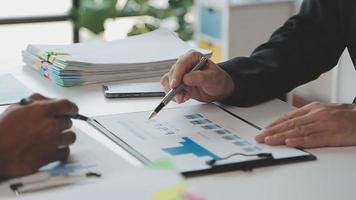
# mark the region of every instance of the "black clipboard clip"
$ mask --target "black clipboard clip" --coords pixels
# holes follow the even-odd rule
[[[214,167],[216,166],[217,162],[229,159],[229,158],[237,156],[254,157],[256,157],[266,159],[273,159],[273,154],[271,153],[265,153],[251,154],[237,153],[233,153],[228,156],[217,159],[213,159],[206,161],[206,164],[213,168]]]

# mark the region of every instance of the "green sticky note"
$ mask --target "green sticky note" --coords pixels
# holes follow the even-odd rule
[[[149,163],[145,165],[145,166],[149,168],[162,169],[174,169],[174,166],[169,159],[160,159],[160,160]]]

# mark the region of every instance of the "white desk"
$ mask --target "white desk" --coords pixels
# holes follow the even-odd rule
[[[309,151],[318,157],[317,161],[297,163],[291,164],[259,168],[249,172],[238,171],[205,176],[187,179],[187,182],[208,199],[215,199],[219,200],[224,199],[294,199],[298,200],[303,199],[341,200],[346,199],[355,199],[356,175],[355,171],[356,167],[356,147],[350,147],[346,148],[339,148],[317,149]],[[139,99],[129,99],[107,100],[103,96],[100,85],[87,86],[70,88],[64,88],[54,85],[48,80],[39,76],[35,72],[28,69],[24,69],[20,66],[7,66],[1,68],[0,73],[11,73],[28,87],[34,91],[39,92],[51,97],[64,98],[68,98],[79,105],[81,113],[89,116],[93,115],[110,114],[122,112],[127,112],[149,110],[156,106],[159,100],[158,98]],[[276,100],[261,106],[250,108],[230,108],[234,111],[239,112],[239,115],[261,126],[263,126],[277,118],[278,116],[291,109],[288,105]],[[89,126],[84,123],[74,122],[76,126],[105,145],[112,150],[120,155],[116,158],[121,160],[127,160],[133,164],[138,164],[133,158],[114,144],[108,139]],[[196,104],[197,102],[192,101],[187,104]],[[172,103],[172,106],[177,106]]]

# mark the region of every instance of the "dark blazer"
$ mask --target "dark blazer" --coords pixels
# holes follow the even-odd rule
[[[236,84],[236,90],[233,96],[232,96],[223,103],[241,106],[250,106],[276,97],[288,92],[298,86],[308,82],[317,78],[323,73],[328,71],[336,65],[344,49],[348,48],[354,64],[356,64],[356,0],[304,0],[299,13],[291,18],[271,36],[270,40],[257,48],[250,57],[239,57],[220,64],[220,65],[233,79]]]

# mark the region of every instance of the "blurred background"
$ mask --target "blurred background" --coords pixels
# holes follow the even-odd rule
[[[248,56],[253,50],[258,45],[268,40],[269,36],[291,16],[299,10],[301,0],[62,0],[58,1],[52,0],[2,0],[0,8],[0,59],[1,67],[13,67],[22,65],[21,56],[21,50],[25,49],[28,44],[66,44],[76,42],[88,42],[98,40],[115,40],[151,31],[160,27],[164,27],[176,32],[180,38],[194,45],[213,50],[214,54],[213,61],[220,62],[238,56]],[[337,68],[322,76],[318,80],[298,88],[290,93],[287,99],[293,104],[299,106],[311,101],[338,102],[351,102],[355,94],[352,87],[356,84],[356,73],[346,50],[339,63]]]

